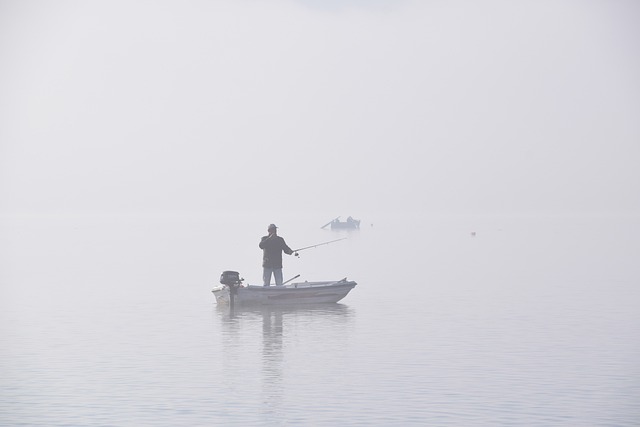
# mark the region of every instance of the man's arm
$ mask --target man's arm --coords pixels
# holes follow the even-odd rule
[[[282,239],[283,252],[289,255],[293,254],[293,250],[287,245],[284,239]]]

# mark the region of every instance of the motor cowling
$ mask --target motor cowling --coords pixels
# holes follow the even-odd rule
[[[235,285],[239,285],[242,281],[238,272],[234,271],[223,271],[220,277],[220,283],[229,286]]]

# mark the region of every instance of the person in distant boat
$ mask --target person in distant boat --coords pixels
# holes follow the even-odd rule
[[[272,273],[275,279],[276,286],[282,286],[283,282],[282,263],[282,254],[283,252],[289,255],[293,254],[294,251],[288,246],[283,238],[277,235],[277,227],[273,224],[268,225],[268,235],[262,237],[259,246],[263,251],[263,286],[270,286]]]

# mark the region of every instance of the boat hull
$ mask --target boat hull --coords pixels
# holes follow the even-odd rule
[[[308,304],[335,303],[343,299],[358,283],[344,279],[340,281],[310,282],[293,283],[283,286],[271,286],[267,287],[252,285],[240,286],[237,290],[233,304],[244,305],[287,305]],[[216,287],[212,290],[218,304],[230,304],[229,287],[225,285]]]
[[[339,222],[335,221],[331,223],[331,229],[359,229],[360,224],[360,220],[353,220],[355,221],[347,222]]]

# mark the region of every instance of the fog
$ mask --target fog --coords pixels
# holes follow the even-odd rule
[[[5,215],[100,214],[199,214],[252,211],[270,215],[265,224],[282,212],[319,212],[370,217],[383,212],[406,214],[640,214],[640,25],[640,4],[634,1],[450,1],[217,1],[4,1],[0,3],[0,212]]]
[[[317,426],[434,425],[612,426],[637,424],[640,414],[640,317],[640,3],[636,0],[414,0],[136,0],[0,0],[0,425],[72,425],[313,425]],[[238,310],[217,303],[211,291],[223,271],[238,271],[246,284],[262,285],[262,252],[257,245],[270,222],[298,255],[283,259],[283,278],[307,281],[357,280],[358,286],[336,305]],[[360,230],[320,228],[339,215],[363,220]]]

